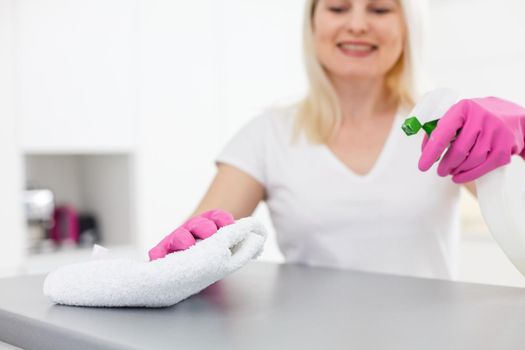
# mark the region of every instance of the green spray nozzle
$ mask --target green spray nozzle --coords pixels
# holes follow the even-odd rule
[[[422,128],[429,137],[432,132],[436,127],[439,119],[434,120],[427,122],[423,124],[418,120],[416,116],[413,116],[406,119],[402,126],[402,130],[409,136],[417,134]]]

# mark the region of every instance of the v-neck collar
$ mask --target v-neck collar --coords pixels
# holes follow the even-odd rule
[[[391,155],[393,149],[393,145],[399,138],[402,132],[401,127],[403,120],[400,112],[398,111],[393,120],[386,140],[378,156],[370,170],[365,174],[361,175],[357,173],[349,167],[340,159],[332,151],[326,144],[319,145],[322,153],[324,154],[335,170],[344,174],[355,181],[364,181],[362,182],[370,181],[378,176],[381,172]]]

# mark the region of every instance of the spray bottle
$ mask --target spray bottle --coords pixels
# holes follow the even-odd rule
[[[513,156],[510,164],[496,169],[488,173],[476,180],[477,195],[482,215],[493,237],[505,254],[518,270],[525,276],[525,162],[519,156]],[[439,89],[427,93],[413,109],[409,118],[405,120],[402,129],[408,135],[413,135],[423,129],[429,137],[439,122],[438,117],[442,116],[458,99],[458,94],[448,89]]]

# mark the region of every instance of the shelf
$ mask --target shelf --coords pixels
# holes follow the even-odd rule
[[[26,186],[30,188],[52,190],[55,206],[66,206],[72,208],[77,212],[90,216],[96,220],[97,232],[101,240],[95,242],[104,245],[133,245],[136,240],[135,234],[134,195],[133,156],[129,154],[30,154],[24,156],[25,164],[25,178]],[[32,253],[40,248],[39,242],[43,242],[46,235],[45,229],[33,224],[31,232],[28,225],[28,245]],[[41,237],[40,241],[33,237]]]

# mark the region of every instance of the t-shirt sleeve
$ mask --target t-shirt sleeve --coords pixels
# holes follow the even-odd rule
[[[216,158],[216,164],[221,163],[231,165],[248,174],[266,187],[265,163],[266,161],[266,139],[270,125],[268,115],[261,115],[251,120],[240,129],[222,150]]]

